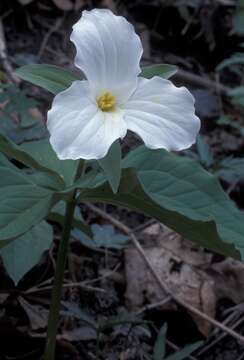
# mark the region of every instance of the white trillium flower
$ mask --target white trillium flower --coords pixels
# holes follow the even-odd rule
[[[95,9],[91,11],[83,11],[81,19],[74,25],[70,40],[75,44],[77,52],[75,59],[75,64],[85,75],[87,80],[74,81],[69,88],[55,96],[51,109],[48,113],[47,127],[51,135],[50,142],[59,159],[99,159],[104,157],[115,140],[124,138],[129,129],[141,137],[147,147],[154,149],[163,148],[169,151],[173,150],[178,151],[190,147],[195,141],[200,128],[200,120],[194,115],[194,98],[186,88],[182,87],[178,88],[169,81],[156,76],[149,80],[138,76],[141,71],[139,63],[143,52],[141,42],[132,25],[123,17],[114,15],[110,10],[100,9]]]

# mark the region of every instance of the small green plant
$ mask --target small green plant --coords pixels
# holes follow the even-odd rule
[[[153,356],[152,360],[181,360],[185,359],[190,355],[202,345],[201,341],[194,344],[189,345],[178,351],[172,354],[173,355],[166,356],[166,344],[167,324],[163,325],[158,334],[158,336],[154,346]]]
[[[229,116],[228,115],[224,115],[217,119],[216,123],[221,126],[225,126],[229,127],[229,128],[234,130],[242,136],[244,136],[244,126],[242,125],[238,122],[233,119]]]
[[[233,157],[229,156],[221,160],[214,159],[213,153],[208,145],[204,140],[202,136],[199,135],[196,142],[196,152],[190,151],[191,150],[186,151],[186,154],[197,161],[206,169],[212,173],[217,177],[231,184],[239,181],[244,179],[244,158]]]
[[[104,225],[102,226],[94,223],[91,227],[92,233],[92,237],[85,234],[80,229],[74,229],[73,233],[72,233],[75,238],[79,239],[82,245],[86,246],[90,248],[97,248],[104,247],[102,248],[122,249],[129,241],[129,237],[122,234],[116,233],[112,225]]]
[[[88,334],[92,339],[96,340],[96,358],[99,359],[101,349],[100,349],[102,341],[103,334],[108,330],[114,329],[119,326],[129,325],[131,330],[134,327],[138,327],[140,326],[144,333],[149,337],[151,337],[151,332],[148,326],[150,322],[139,319],[133,314],[125,313],[105,319],[102,320],[96,319],[90,314],[88,312],[81,309],[75,304],[68,302],[62,302],[62,307],[65,309],[61,311],[64,316],[70,316],[79,320],[80,322],[80,329],[84,326],[84,331],[86,335]]]
[[[68,317],[70,316],[79,320],[80,322],[80,330],[83,326],[85,332],[92,338],[96,339],[97,349],[97,356],[99,356],[102,336],[105,331],[109,330],[122,325],[130,325],[130,328],[137,327],[139,326],[144,329],[144,333],[150,338],[152,336],[149,325],[151,323],[137,318],[132,314],[126,313],[115,316],[102,321],[97,320],[92,316],[88,312],[81,309],[75,304],[68,302],[62,302],[62,315]],[[146,358],[152,360],[184,360],[196,350],[200,348],[203,343],[202,341],[197,342],[193,344],[189,345],[178,351],[177,351],[170,355],[166,356],[167,328],[167,324],[164,324],[159,331],[157,338],[154,345],[152,354],[145,354]],[[87,330],[89,327],[89,331]]]
[[[16,85],[10,84],[0,84],[0,115],[1,119],[0,124],[0,134],[7,136],[15,142],[17,143],[21,143],[24,141],[36,140],[47,136],[47,131],[44,125],[44,122],[38,117],[39,113],[37,109],[38,105],[37,101],[31,98],[29,98],[24,90],[20,90]]]
[[[237,52],[232,54],[229,58],[223,60],[216,68],[217,71],[221,73],[221,71],[227,68],[238,76],[240,80],[240,85],[230,89],[227,89],[227,94],[230,98],[232,103],[241,107],[244,107],[244,87],[242,84],[243,73],[244,65],[244,53],[242,52]],[[244,43],[240,43],[239,46],[243,48],[244,47]],[[242,11],[244,10],[243,8]],[[244,20],[244,16],[243,19]],[[244,25],[244,21],[243,22]]]

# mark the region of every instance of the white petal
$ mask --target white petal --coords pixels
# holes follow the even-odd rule
[[[91,95],[89,85],[87,81],[75,81],[68,89],[58,94],[55,98],[51,109],[48,113],[47,127],[50,133],[50,142],[60,160],[69,159],[98,159],[104,157],[107,153],[112,143],[117,139],[126,135],[127,128],[123,118],[123,111],[119,110],[112,112],[103,112],[98,109],[96,102]]]
[[[189,148],[195,141],[200,128],[200,120],[194,113],[194,98],[186,88],[182,87],[178,88],[169,81],[159,77],[155,77],[149,80],[141,78],[138,83],[138,87],[125,106],[125,119],[128,129],[133,131],[139,135],[143,140],[146,146],[153,149],[163,148],[169,151],[173,150],[177,151]]]
[[[141,72],[139,64],[142,53],[142,47],[141,42],[132,25],[123,17],[114,15],[110,10],[102,9],[95,9],[91,11],[83,11],[81,19],[74,25],[70,40],[75,44],[77,52],[75,59],[75,65],[84,72],[96,96],[105,91],[111,91],[115,96],[120,98],[121,102],[127,99],[134,90],[137,83],[137,75]]]

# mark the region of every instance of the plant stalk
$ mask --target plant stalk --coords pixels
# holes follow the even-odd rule
[[[58,327],[59,314],[61,305],[62,289],[65,269],[66,265],[70,234],[72,227],[73,218],[76,204],[76,201],[75,201],[77,190],[74,190],[66,204],[66,210],[64,223],[62,236],[58,251],[55,274],[54,282],[53,286],[51,304],[49,313],[47,333],[47,338],[44,356],[42,360],[55,360],[56,338]],[[80,161],[79,165],[77,170],[76,179],[83,175],[85,171],[86,162]]]
[[[47,339],[44,357],[44,360],[54,360],[55,355],[56,341],[56,337],[58,326],[59,315],[60,309],[62,292],[62,288],[67,256],[70,234],[72,226],[72,222],[76,203],[73,198],[67,203],[66,208],[65,220],[62,237],[59,247],[56,265],[55,277],[54,282],[52,293],[52,297],[50,310],[49,314],[47,334]]]

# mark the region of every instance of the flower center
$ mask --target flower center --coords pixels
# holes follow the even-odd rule
[[[116,104],[116,100],[114,96],[109,92],[106,92],[101,95],[102,96],[97,97],[97,104],[100,109],[105,112],[112,111],[115,109]]]

